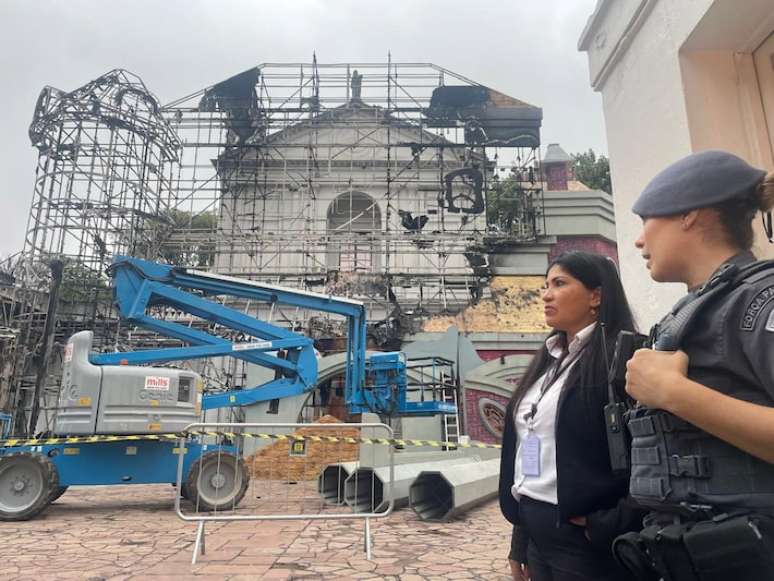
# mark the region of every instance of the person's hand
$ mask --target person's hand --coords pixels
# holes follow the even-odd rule
[[[680,379],[686,377],[689,360],[688,356],[684,351],[664,352],[647,349],[641,349],[636,351],[631,359],[627,362],[626,385],[626,390],[629,395],[641,403],[653,408],[669,410],[674,388],[678,385]]]
[[[587,527],[587,517],[583,516],[578,516],[576,517],[571,517],[569,520],[571,523],[584,529],[584,534],[589,541],[591,540]]]
[[[528,567],[526,564],[522,564],[515,560],[509,559],[509,563],[511,570],[511,574],[514,581],[529,581],[530,577],[529,576]]]

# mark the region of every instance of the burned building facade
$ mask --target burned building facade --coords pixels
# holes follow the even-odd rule
[[[214,267],[220,272],[356,298],[367,302],[374,346],[398,348],[403,335],[421,328],[422,321],[433,315],[455,313],[482,296],[491,273],[489,253],[497,252],[497,242],[524,243],[536,240],[541,231],[542,203],[537,164],[541,110],[473,83],[447,86],[444,82],[460,80],[439,68],[391,65],[361,69],[318,66],[309,69],[310,81],[288,105],[274,109],[268,87],[275,72],[268,68],[247,71],[206,91],[199,105],[230,111],[229,144],[213,162],[221,189],[217,229],[220,237]],[[495,226],[485,196],[496,175],[496,150],[501,147],[519,151],[522,160],[520,186],[506,210],[513,215]],[[331,326],[312,318],[308,331],[324,341]],[[234,112],[235,103],[243,104],[239,113]],[[246,124],[251,131],[239,131]]]

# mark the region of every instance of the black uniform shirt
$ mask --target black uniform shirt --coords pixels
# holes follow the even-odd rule
[[[633,436],[631,494],[637,501],[656,510],[670,510],[684,504],[710,506],[720,510],[747,508],[767,511],[774,508],[774,465],[757,458],[665,411],[648,408],[634,408],[628,425]],[[688,378],[733,398],[774,408],[774,269],[766,269],[747,277],[729,292],[720,292],[702,305],[679,344],[689,357]],[[741,267],[756,261],[751,252],[742,252],[728,261]],[[689,300],[678,303],[677,310]]]
[[[741,400],[774,407],[774,267],[741,284],[729,293],[714,300],[701,311],[680,347],[689,355],[688,377],[708,387]],[[751,252],[743,252],[727,261],[740,267],[756,261]]]

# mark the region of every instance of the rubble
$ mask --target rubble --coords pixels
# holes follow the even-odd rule
[[[356,461],[359,456],[359,444],[346,442],[335,443],[322,441],[305,440],[305,455],[292,456],[290,452],[293,441],[279,440],[264,447],[254,454],[245,459],[252,478],[267,480],[296,481],[307,481],[316,479],[325,466],[339,462]],[[359,438],[360,430],[356,428],[349,428],[332,415],[325,415],[316,421],[323,424],[342,423],[342,428],[322,428],[313,426],[296,430],[292,435],[309,436],[324,436],[346,438]]]
[[[468,307],[455,316],[442,316],[430,318],[424,325],[423,332],[442,332],[452,325],[456,325],[461,332],[504,332],[527,333],[546,332],[549,328],[545,325],[542,304],[540,297],[545,277],[537,276],[502,276],[493,278],[490,285],[491,297],[482,299],[475,305]]]

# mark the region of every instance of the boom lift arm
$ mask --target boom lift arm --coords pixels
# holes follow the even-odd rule
[[[262,321],[210,299],[220,296],[231,296],[264,303],[299,307],[345,316],[348,324],[346,371],[346,386],[362,385],[365,375],[365,308],[361,302],[261,284],[250,281],[165,265],[129,257],[117,256],[108,271],[113,279],[114,299],[121,316],[132,323],[187,343],[184,347],[155,349],[130,352],[91,354],[90,361],[95,365],[143,364],[221,356],[229,356],[275,370],[279,377],[263,384],[246,389],[205,395],[202,402],[203,409],[250,404],[299,394],[312,389],[317,381],[317,361],[311,339]],[[236,342],[183,324],[155,318],[149,311],[153,306],[167,306],[239,332],[254,339]],[[273,353],[279,350],[287,352],[285,359]]]
[[[109,269],[113,282],[115,303],[122,317],[132,323],[184,342],[188,346],[116,353],[90,354],[89,361],[95,365],[134,365],[209,357],[229,356],[275,370],[277,377],[263,384],[240,390],[204,394],[202,402],[203,409],[245,405],[296,395],[313,389],[317,382],[317,360],[311,339],[252,317],[211,299],[223,296],[237,297],[253,302],[291,306],[342,316],[347,320],[345,399],[351,413],[372,412],[389,415],[414,415],[457,414],[456,406],[438,396],[435,386],[431,387],[429,398],[423,386],[409,387],[405,357],[398,353],[379,353],[366,360],[366,312],[362,302],[292,289],[266,285],[247,280],[166,265],[118,255]],[[234,341],[184,324],[153,317],[153,307],[168,306],[252,338],[245,341]],[[419,392],[419,401],[409,401],[409,389]],[[281,357],[277,354],[280,350],[287,355]]]

